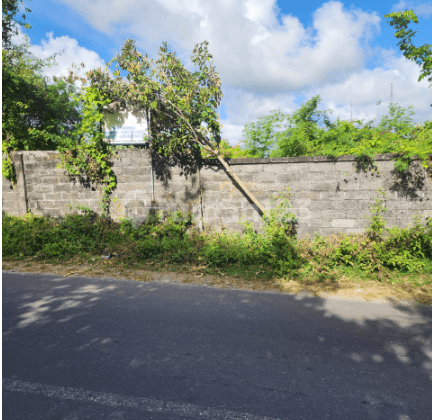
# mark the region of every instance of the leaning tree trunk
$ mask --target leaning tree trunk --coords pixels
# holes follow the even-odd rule
[[[226,171],[238,184],[243,190],[247,196],[257,207],[261,216],[265,215],[265,209],[262,205],[257,199],[254,195],[240,179],[232,170],[228,164],[223,158],[220,154],[217,154],[217,158],[221,164],[222,164]]]

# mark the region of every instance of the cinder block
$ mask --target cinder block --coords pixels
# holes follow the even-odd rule
[[[290,203],[293,208],[309,208],[310,205],[312,201],[311,199],[299,199],[295,198],[290,200]]]
[[[62,193],[44,193],[43,196],[43,200],[62,200]]]
[[[258,177],[263,175],[262,173],[256,174],[251,173],[248,173],[244,174],[237,174],[237,175],[241,181],[245,183],[248,182],[260,182],[265,181],[264,179],[260,181],[257,181]],[[229,181],[232,182],[231,178],[228,177],[228,175],[225,175],[224,179],[220,178],[220,181],[225,182]],[[214,180],[212,176],[212,180],[215,181],[215,178]],[[220,177],[219,174],[218,177]]]
[[[331,227],[331,221],[327,219],[320,219],[312,218],[307,221],[307,225],[308,227],[316,229],[326,227]]]
[[[39,208],[38,201],[39,200],[28,200],[27,203],[27,207],[30,209],[37,209]]]
[[[262,165],[262,173],[279,174],[284,174],[288,172],[292,172],[293,170],[289,163],[271,163],[273,164]]]
[[[386,212],[385,211],[384,217],[388,218],[401,219],[410,219],[414,213],[413,211],[405,210],[397,210],[399,209],[393,210],[391,209]]]
[[[381,173],[389,173],[394,170],[394,162],[393,160],[387,161],[383,161],[375,160],[375,165]]]
[[[384,189],[384,181],[371,181],[369,182],[365,182],[360,184],[359,189],[362,190],[368,190],[375,191],[375,192],[380,188]]]
[[[345,212],[345,217],[343,218],[352,219],[361,219],[364,217],[369,215],[371,213],[367,210],[363,210],[347,209]],[[334,218],[338,218],[340,217],[336,217]]]
[[[356,167],[356,166],[355,162],[337,162],[330,164],[333,166],[333,170],[335,171],[348,173],[352,171],[355,171]]]
[[[343,210],[322,210],[318,212],[320,218],[326,219],[330,220],[334,218],[339,218],[344,219],[346,214],[347,213]]]
[[[293,195],[298,191],[311,191],[309,182],[303,182],[299,181],[301,182],[291,182],[287,185],[292,193]]]
[[[248,165],[230,165],[232,169],[236,174],[253,173],[255,174],[263,172],[263,165],[259,164],[250,164]],[[264,166],[268,166],[270,165],[266,165]]]
[[[82,184],[78,183],[60,183],[55,185],[51,185],[52,190],[50,191],[57,192],[65,193],[72,192],[78,192],[83,191],[85,187]]]
[[[131,199],[135,198],[141,200],[146,200],[150,201],[152,197],[152,193],[150,189],[146,191],[128,192],[123,192],[122,195],[118,195],[117,197],[122,200],[125,199]]]
[[[285,172],[288,173],[298,173],[300,174],[305,173],[309,171],[309,164],[306,162],[302,163],[286,163],[286,168]]]
[[[325,200],[342,200],[344,196],[345,193],[339,190],[335,190],[331,191],[323,191],[319,192],[319,195],[320,199]]]
[[[366,228],[370,225],[370,222],[368,218],[363,218],[361,219],[355,219],[355,226],[359,228],[365,229]]]
[[[143,185],[138,183],[119,183],[118,185],[117,183],[116,191],[140,191],[143,189]],[[155,191],[156,189],[156,184],[155,186]]]
[[[329,210],[333,209],[338,202],[331,200],[311,200],[310,204],[307,206],[312,210]]]
[[[61,194],[61,198],[66,202],[75,200],[79,199],[80,195],[80,193],[76,192],[72,192],[70,193],[58,193],[56,194]]]
[[[253,181],[257,183],[266,182],[273,182],[275,181],[275,177],[282,177],[282,175],[278,175],[270,173],[259,173],[253,175]],[[280,181],[280,178],[276,180]]]
[[[349,200],[369,200],[371,197],[371,192],[367,190],[360,190],[356,191],[350,190],[352,191],[344,191],[341,195],[342,199]]]
[[[331,227],[338,228],[351,228],[356,227],[356,221],[352,219],[332,219],[331,223]]]
[[[53,185],[47,184],[38,184],[34,186],[33,190],[36,192],[53,192],[54,188],[53,189]]]
[[[335,182],[330,182],[326,181],[328,182],[310,182],[309,185],[309,189],[312,191],[332,191],[336,190],[336,187]]]
[[[293,207],[292,212],[297,218],[304,220],[310,219],[311,217],[311,210],[303,208],[294,208]]]
[[[334,181],[334,177],[331,176],[332,172],[309,172],[301,174],[300,173],[300,177],[301,181]]]
[[[333,169],[333,164],[330,162],[314,162],[308,164],[308,170],[304,172],[321,172],[323,173],[326,172],[333,172],[334,168]]]
[[[385,207],[389,209],[390,210],[403,210],[414,209],[419,208],[419,203],[414,204],[413,202],[401,199],[397,200],[385,201]]]
[[[13,201],[17,200],[17,199],[19,195],[18,191],[14,190],[8,190],[4,192],[2,192],[2,198],[5,200],[9,201]]]
[[[314,234],[318,233],[316,228],[312,227],[305,226],[303,225],[304,226],[299,226],[297,229],[297,237],[298,239],[311,238],[311,239],[316,235]]]
[[[145,175],[150,176],[151,174],[151,166],[137,166],[139,167],[133,166],[126,166],[122,165],[115,169],[116,174],[121,176],[128,175]]]
[[[347,182],[343,180],[337,182],[337,189],[341,191],[357,191],[363,189],[369,190],[368,189],[370,188],[361,188],[361,184],[362,186],[363,184],[357,181],[349,181]]]
[[[273,181],[280,183],[287,183],[296,182],[300,181],[300,177],[299,173],[295,172],[285,172],[287,173],[278,174],[275,176],[273,176]]]
[[[48,216],[58,218],[64,216],[66,213],[66,211],[63,211],[59,209],[47,209],[43,211],[43,216]]]
[[[228,180],[229,179],[227,174],[219,172],[218,173],[212,174],[205,178],[201,178],[201,183],[215,182],[219,183],[220,182],[224,182]]]
[[[339,210],[364,210],[370,208],[368,207],[374,203],[374,202],[370,200],[342,200],[340,201],[335,201],[334,204],[334,208]]]

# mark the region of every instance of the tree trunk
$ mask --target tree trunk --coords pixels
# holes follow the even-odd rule
[[[243,190],[248,197],[257,207],[261,216],[265,215],[265,209],[262,205],[257,199],[250,191],[244,183],[240,179],[231,169],[227,162],[218,154],[217,153],[217,157],[219,161],[224,167],[227,172],[238,184]]]

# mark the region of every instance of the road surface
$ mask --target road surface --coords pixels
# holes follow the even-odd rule
[[[432,309],[426,306],[370,302],[264,292],[247,291],[181,284],[42,275],[3,272],[3,419],[61,420],[106,419],[341,419],[427,420],[432,418]]]

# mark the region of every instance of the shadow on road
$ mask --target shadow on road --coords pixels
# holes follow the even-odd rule
[[[83,388],[129,395],[171,399],[199,405],[221,405],[222,396],[227,407],[244,406],[244,411],[277,417],[288,410],[297,410],[305,416],[291,418],[312,418],[318,408],[333,418],[361,418],[398,420],[425,419],[432,408],[432,309],[421,305],[387,304],[322,298],[309,296],[227,290],[193,286],[111,280],[4,274],[3,293],[3,377],[67,387]]]

